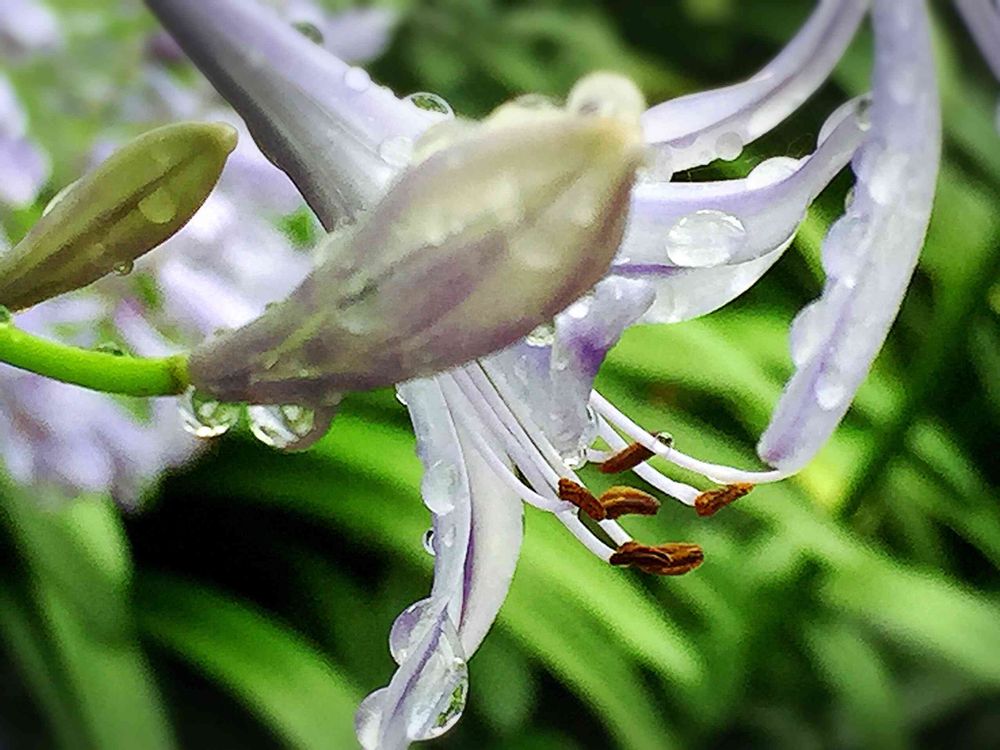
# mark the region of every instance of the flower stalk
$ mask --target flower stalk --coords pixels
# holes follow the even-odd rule
[[[35,336],[9,323],[0,326],[0,360],[12,366],[63,382],[102,392],[138,397],[171,396],[184,392],[189,384],[186,355],[176,355],[160,358],[139,358],[77,348]]]

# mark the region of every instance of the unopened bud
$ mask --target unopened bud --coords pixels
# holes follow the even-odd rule
[[[165,241],[187,223],[214,188],[229,154],[236,145],[236,130],[225,124],[179,123],[147,132],[121,148],[93,172],[66,189],[17,246],[0,258],[0,303],[11,309],[23,309],[63,293],[81,288],[117,270],[130,268],[136,259]]]
[[[243,328],[210,341],[194,351],[190,365],[195,386],[221,400],[263,403],[318,403],[342,391],[378,387],[436,373],[507,346],[572,303],[605,275],[623,234],[635,170],[642,158],[639,126],[621,119],[563,114],[482,129],[412,167],[359,225],[348,230],[328,257],[289,298]]]

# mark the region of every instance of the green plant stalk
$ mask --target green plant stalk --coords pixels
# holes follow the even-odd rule
[[[138,358],[81,349],[40,338],[8,324],[0,326],[0,362],[63,382],[102,392],[139,397],[167,396],[181,394],[189,385],[186,354],[160,358]]]

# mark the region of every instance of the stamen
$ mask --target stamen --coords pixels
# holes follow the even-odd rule
[[[634,473],[657,489],[687,505],[693,506],[696,498],[701,492],[697,489],[684,483],[673,480],[663,474],[649,463],[642,463],[633,469]],[[615,432],[604,418],[599,417],[599,435],[614,449],[622,450],[626,445],[625,441]]]
[[[615,486],[603,493],[598,500],[608,519],[616,519],[627,514],[652,516],[656,514],[660,507],[659,501],[651,495],[638,489],[626,486]]]
[[[590,402],[595,411],[633,440],[675,465],[696,472],[716,482],[761,484],[779,481],[789,476],[794,472],[775,470],[760,472],[748,471],[703,461],[687,455],[674,448],[662,444],[630,419],[596,391],[592,391]]]
[[[561,500],[572,504],[580,509],[595,521],[601,521],[607,519],[608,515],[601,501],[582,485],[569,479],[563,478],[559,479],[558,494]]]
[[[609,561],[612,565],[634,567],[645,573],[657,575],[682,575],[700,566],[704,559],[704,553],[698,545],[683,543],[669,543],[656,546],[649,546],[634,542],[626,542],[612,555]]]
[[[639,443],[633,442],[624,449],[606,459],[600,466],[600,471],[605,474],[616,474],[631,470],[653,457],[655,453]]]
[[[711,516],[723,508],[748,494],[753,489],[755,485],[748,483],[735,483],[703,492],[695,499],[695,508],[698,515],[704,517]]]

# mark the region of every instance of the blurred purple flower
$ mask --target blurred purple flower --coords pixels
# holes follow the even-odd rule
[[[304,204],[290,180],[264,157],[248,135],[245,126],[208,86],[186,86],[166,70],[164,59],[153,53],[135,88],[121,92],[118,101],[123,120],[145,125],[183,119],[230,121],[242,134],[216,189],[188,225],[155,252],[142,258],[127,276],[106,278],[87,290],[51,300],[17,316],[18,325],[32,332],[85,347],[111,344],[96,331],[114,331],[119,342],[139,355],[156,356],[188,348],[218,329],[239,326],[259,316],[269,302],[285,297],[313,267],[309,253],[296,247],[278,227],[278,220]],[[83,492],[110,492],[123,506],[135,506],[146,486],[168,468],[179,465],[196,453],[201,444],[181,428],[184,423],[174,399],[154,399],[145,404],[93,393],[0,365],[0,454],[11,478],[57,498],[73,497]],[[31,203],[48,175],[48,164],[41,152],[31,150],[24,117],[6,80],[0,75],[0,202]],[[354,30],[341,19],[340,33],[373,54],[385,43],[387,29],[361,14]],[[107,140],[96,145],[91,161],[96,165],[119,144]],[[0,10],[0,42],[7,16],[8,4]],[[325,15],[327,23],[337,25],[337,15]]]
[[[547,325],[500,352],[439,375],[399,385],[399,395],[410,411],[424,468],[422,495],[433,515],[434,583],[430,597],[405,610],[392,629],[389,648],[399,667],[388,686],[370,695],[357,712],[357,731],[363,747],[390,750],[444,733],[461,714],[467,688],[466,660],[480,643],[504,597],[521,543],[521,501],[553,513],[590,551],[607,562],[662,574],[680,574],[699,565],[702,553],[691,544],[643,545],[634,541],[615,519],[628,512],[656,512],[656,500],[632,488],[617,488],[593,497],[574,472],[590,460],[610,473],[627,469],[706,516],[745,494],[755,483],[780,479],[803,467],[835,429],[887,334],[922,246],[933,199],[940,146],[940,123],[926,8],[923,0],[874,0],[876,51],[872,96],[849,102],[830,117],[811,157],[768,160],[743,179],[711,183],[669,183],[670,172],[740,155],[745,145],[775,127],[821,85],[841,56],[870,7],[865,0],[821,0],[809,21],[771,64],[743,84],[684,97],[647,110],[643,124],[656,156],[647,181],[635,187],[629,231],[606,278]],[[625,328],[638,321],[680,321],[718,308],[751,286],[790,244],[809,204],[849,161],[856,175],[855,199],[823,242],[823,264],[828,278],[821,297],[797,318],[790,334],[796,370],[759,445],[760,456],[774,468],[760,473],[707,463],[678,451],[667,436],[651,436],[591,388],[599,365]],[[230,0],[149,0],[150,5],[205,73],[246,119],[256,139],[294,181],[328,229],[376,204],[408,162],[398,155],[450,136],[461,123],[437,124],[366,77],[287,32],[260,8]],[[573,91],[566,106],[572,111],[601,113],[628,110],[629,90],[599,77]],[[653,455],[726,486],[704,491],[674,480],[645,463]],[[599,524],[612,547],[578,518],[578,508]],[[599,436],[608,450],[590,447]]]
[[[50,51],[60,46],[63,40],[56,16],[45,4],[36,0],[5,0],[0,6],[0,58],[11,59],[28,55],[33,53]]]

